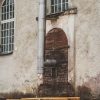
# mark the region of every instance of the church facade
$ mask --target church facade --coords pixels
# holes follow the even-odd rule
[[[3,94],[19,92],[20,93],[27,93],[37,95],[37,86],[39,94],[45,96],[67,96],[65,95],[73,96],[77,95],[85,97],[88,97],[88,100],[92,98],[98,98],[100,94],[100,83],[99,85],[100,79],[100,62],[99,64],[100,58],[99,54],[100,48],[100,26],[99,22],[100,16],[100,11],[99,13],[100,7],[99,8],[100,3],[99,0],[95,1],[87,0],[46,0],[46,27],[44,56],[44,60],[49,63],[44,62],[43,75],[43,84],[37,84],[38,79],[37,70],[37,63],[39,63],[37,60],[37,52],[39,48],[37,48],[38,42],[38,23],[39,0],[0,0],[0,23],[1,21],[0,28],[0,85],[0,93]]]

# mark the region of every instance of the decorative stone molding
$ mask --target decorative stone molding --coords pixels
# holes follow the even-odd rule
[[[73,14],[77,14],[77,8],[69,8],[69,9],[63,12],[52,14],[46,15],[46,18],[47,20],[58,19],[59,17],[60,16]]]

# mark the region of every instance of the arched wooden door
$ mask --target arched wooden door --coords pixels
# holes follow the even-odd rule
[[[43,83],[45,87],[45,93],[50,93],[48,94],[47,95],[57,96],[61,96],[66,95],[67,88],[66,84],[67,86],[68,78],[68,41],[66,35],[63,30],[58,28],[53,28],[55,29],[50,30],[47,34],[45,42],[45,63],[44,70],[43,79]]]

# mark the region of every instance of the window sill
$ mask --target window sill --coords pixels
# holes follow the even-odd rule
[[[13,51],[8,53],[2,53],[1,51],[0,56],[5,56],[13,54]]]
[[[77,14],[77,8],[70,8],[65,11],[57,13],[52,13],[48,15],[46,15],[46,20],[58,19],[59,17],[60,16],[73,14]]]

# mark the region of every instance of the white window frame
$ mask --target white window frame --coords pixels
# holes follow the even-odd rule
[[[1,50],[0,54],[8,54],[13,52],[14,48],[14,32],[15,28],[14,21],[15,20],[14,15],[14,10],[15,6],[14,8],[14,0],[13,1],[13,3],[10,3],[10,0],[9,1],[8,5],[4,5],[3,5],[5,1],[5,0],[2,2],[2,4],[1,8],[5,7],[6,6],[5,10],[6,8],[5,12],[3,12],[3,11],[2,9],[1,15],[4,13],[5,13],[6,17],[5,18],[7,19],[1,18]],[[11,11],[10,10],[10,5],[12,5],[11,8],[13,5],[14,9],[13,7],[13,10]],[[10,16],[10,12],[11,12],[12,12],[13,16],[11,18]],[[9,12],[7,12],[7,6],[9,7]],[[4,25],[6,25],[6,28],[4,28]],[[7,17],[7,13],[8,13],[8,15],[9,17]]]
[[[68,2],[69,0],[64,0],[65,2],[63,2],[63,0],[53,0],[53,5],[51,0],[51,12],[52,14],[55,14],[55,13],[60,13],[60,12],[63,12],[65,11],[68,10]],[[60,4],[59,1],[61,1]],[[60,7],[60,10],[59,10],[59,7]],[[63,7],[65,8],[63,9]],[[63,5],[64,5],[64,6]],[[65,7],[64,7],[65,6]],[[52,10],[53,9],[53,10]]]

